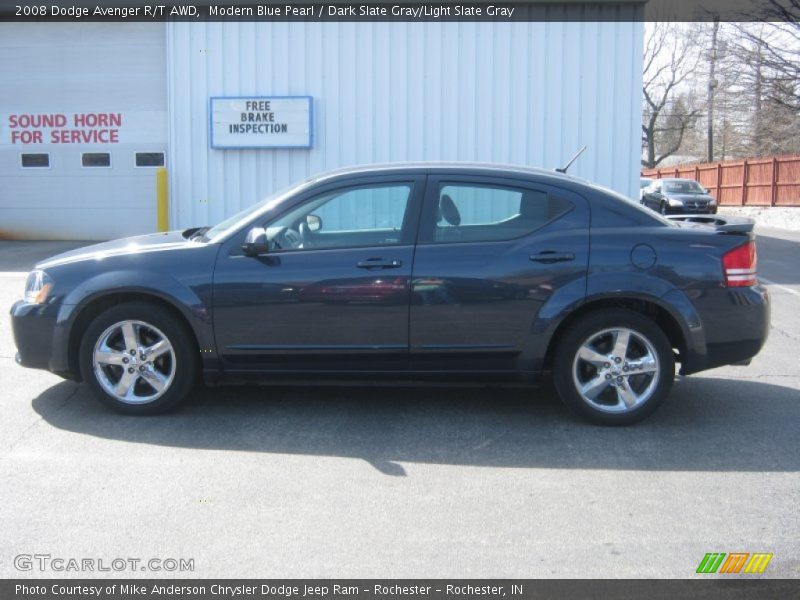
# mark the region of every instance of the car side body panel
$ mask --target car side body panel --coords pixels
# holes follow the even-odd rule
[[[421,227],[394,248],[403,254],[404,271],[390,281],[341,268],[332,275],[323,268],[314,274],[296,267],[288,280],[276,279],[276,285],[291,284],[294,301],[285,306],[326,305],[333,320],[342,306],[350,315],[347,327],[358,327],[358,311],[373,310],[372,329],[381,321],[378,312],[399,321],[396,326],[407,331],[407,349],[389,349],[394,361],[386,370],[402,374],[426,372],[462,376],[493,372],[529,375],[542,371],[562,325],[584,308],[623,302],[653,305],[675,323],[680,334],[684,374],[748,359],[763,346],[769,328],[769,297],[763,286],[728,288],[725,284],[720,257],[751,237],[665,224],[659,216],[584,182],[556,174],[517,168],[427,166],[389,167],[330,175],[308,185],[278,207],[267,206],[228,238],[216,243],[191,242],[176,232],[110,242],[67,253],[38,265],[54,274],[55,285],[46,305],[18,303],[12,307],[12,323],[22,364],[75,376],[72,341],[85,324],[86,308],[110,298],[115,302],[146,296],[173,307],[188,324],[196,338],[206,380],[213,383],[230,375],[218,354],[219,346],[235,346],[229,330],[221,331],[213,310],[223,302],[227,320],[242,331],[259,326],[251,297],[236,290],[238,284],[261,286],[262,280],[238,281],[235,270],[215,280],[215,270],[227,261],[269,271],[269,265],[259,264],[281,256],[244,257],[239,249],[250,226],[268,221],[327,188],[384,178],[426,181],[444,177],[502,179],[518,185],[560,189],[575,202],[572,212],[519,239],[465,244],[427,244],[424,235],[423,193],[415,195],[414,210],[419,209]],[[295,371],[304,374],[342,369],[341,356],[328,364],[324,356]],[[545,251],[574,255],[569,262],[551,265],[529,261],[530,256]],[[264,319],[280,317],[281,303],[264,301]],[[247,365],[256,373],[276,372],[272,364]],[[334,328],[326,334],[352,341],[356,338]],[[356,360],[348,370],[375,374],[375,365],[363,370]],[[362,258],[349,249],[342,251],[357,262],[374,256],[368,251]],[[295,310],[294,322],[285,332],[307,324]],[[365,336],[362,351],[369,354],[375,345]]]

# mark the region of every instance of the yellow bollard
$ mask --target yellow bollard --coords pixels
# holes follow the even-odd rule
[[[168,187],[167,170],[163,167],[159,167],[156,172],[156,185],[157,207],[157,226],[159,232],[164,232],[168,230],[169,224],[168,199]]]

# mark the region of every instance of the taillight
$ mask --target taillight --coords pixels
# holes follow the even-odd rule
[[[727,287],[739,287],[756,285],[756,271],[757,263],[756,246],[754,240],[728,251],[722,258],[725,278]]]

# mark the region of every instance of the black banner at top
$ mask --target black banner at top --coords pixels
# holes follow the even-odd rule
[[[196,2],[116,0],[13,0],[0,8],[0,20],[7,22],[53,21],[58,22],[102,21],[117,22],[213,21],[226,22],[450,22],[622,21],[708,21],[716,19],[723,21],[782,21],[793,18],[793,8],[797,11],[797,0],[541,0],[499,2],[470,1],[418,2],[409,1],[331,2],[286,0],[282,2],[271,0],[200,0]]]

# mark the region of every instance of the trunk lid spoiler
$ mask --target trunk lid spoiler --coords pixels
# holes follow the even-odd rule
[[[700,228],[713,227],[718,233],[733,234],[752,234],[755,226],[755,220],[750,218],[728,215],[668,215],[667,218],[675,222],[678,226],[690,228]]]

